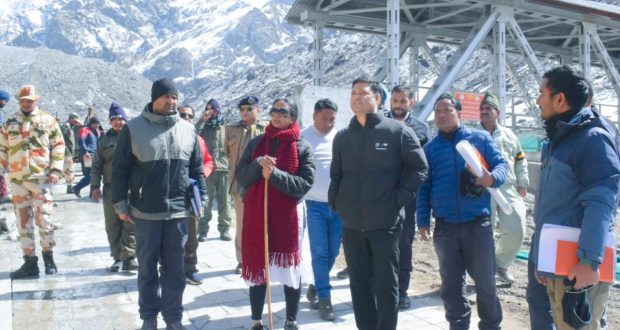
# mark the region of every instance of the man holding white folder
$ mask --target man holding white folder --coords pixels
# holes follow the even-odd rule
[[[609,293],[610,283],[599,282],[600,278],[599,266],[603,260],[605,242],[608,235],[612,235],[620,185],[620,163],[613,129],[601,116],[584,105],[588,98],[589,84],[583,75],[566,66],[561,66],[544,73],[537,101],[548,137],[543,143],[541,177],[536,199],[534,220],[536,224],[531,255],[539,269],[536,275],[537,282],[546,285],[557,329],[571,329],[580,325],[571,320],[572,315],[563,313],[569,306],[563,306],[563,299],[567,290],[580,290],[592,286],[587,295],[591,308],[591,324],[584,329],[600,329],[599,321],[604,310]],[[575,280],[573,285],[565,284],[566,276],[540,271],[541,256],[538,252],[539,247],[548,243],[541,240],[541,230],[545,224],[580,228],[577,246],[577,261],[568,274],[568,280]],[[574,258],[575,255],[558,254],[557,258]]]

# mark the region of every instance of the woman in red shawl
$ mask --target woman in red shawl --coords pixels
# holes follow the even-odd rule
[[[253,324],[252,329],[264,329],[261,321],[266,291],[265,259],[264,254],[264,194],[265,180],[268,180],[268,221],[270,281],[284,284],[286,307],[286,317],[285,330],[298,329],[296,319],[300,298],[302,280],[308,284],[312,279],[311,263],[305,217],[305,209],[302,198],[310,189],[314,180],[314,167],[312,149],[308,142],[302,139],[296,120],[298,116],[298,109],[295,103],[286,99],[279,99],[274,102],[270,111],[271,120],[263,135],[258,136],[249,142],[236,170],[236,180],[243,189],[244,205],[242,244],[242,276],[250,286],[250,299]]]

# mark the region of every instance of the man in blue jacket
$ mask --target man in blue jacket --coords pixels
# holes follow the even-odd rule
[[[593,285],[588,294],[591,308],[592,328],[597,330],[609,295],[610,283],[599,282],[599,266],[602,262],[606,237],[613,234],[620,182],[620,163],[615,140],[615,130],[597,113],[587,106],[589,84],[583,76],[566,65],[552,69],[544,74],[537,101],[547,134],[541,156],[542,164],[540,182],[536,197],[534,218],[536,226],[530,255],[538,266],[538,251],[540,244],[540,232],[545,224],[552,224],[580,228],[577,255],[579,263],[573,267],[567,278],[576,282],[572,285],[563,283],[566,278],[547,273],[536,273],[535,278],[540,283],[546,285],[556,326],[560,329],[572,328],[576,325],[566,323],[562,307],[562,303],[565,292],[572,287],[578,290]]]
[[[188,218],[190,214],[187,190],[190,184],[190,178],[198,182],[202,196],[207,195],[201,153],[193,125],[177,116],[177,105],[178,92],[173,82],[166,79],[154,81],[151,92],[151,102],[147,104],[140,116],[129,121],[122,129],[115,149],[112,173],[112,201],[120,220],[135,223],[136,253],[139,265],[138,272],[139,307],[140,317],[143,321],[142,329],[157,329],[157,315],[161,312],[168,329],[182,329],[182,300],[186,282],[184,267],[184,249],[188,236]],[[160,277],[156,268],[159,260],[164,269]]]
[[[434,245],[438,258],[442,283],[440,293],[444,305],[446,318],[450,325],[450,329],[469,329],[471,313],[470,305],[464,294],[466,271],[475,282],[480,329],[500,329],[502,318],[502,312],[495,286],[495,263],[493,229],[490,221],[491,211],[490,195],[484,187],[500,187],[508,176],[509,168],[489,134],[483,131],[467,128],[459,120],[460,105],[451,94],[444,94],[435,101],[434,110],[434,120],[439,132],[437,137],[424,146],[429,166],[429,175],[420,190],[417,201],[417,221],[420,235],[423,240],[429,240],[431,210],[435,219],[434,238]],[[483,168],[483,175],[476,179],[465,166],[465,162],[456,149],[456,144],[465,139],[476,148],[488,166]]]

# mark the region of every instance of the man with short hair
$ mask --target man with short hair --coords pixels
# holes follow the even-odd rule
[[[415,223],[416,199],[404,207],[404,214],[400,214],[403,219],[403,228],[399,243],[400,256],[399,257],[399,300],[398,307],[402,310],[410,308],[411,302],[407,292],[409,288],[413,266],[412,260],[413,256],[412,252],[412,247],[415,234]],[[411,89],[404,85],[397,85],[392,89],[390,97],[390,110],[385,116],[402,122],[413,130],[418,138],[422,147],[427,143],[430,137],[430,132],[427,124],[415,117],[411,112],[414,102]]]
[[[339,253],[340,246],[342,239],[342,221],[336,212],[330,209],[328,203],[328,191],[330,182],[329,171],[332,160],[332,148],[333,140],[336,135],[335,123],[338,106],[334,101],[327,98],[316,101],[314,107],[313,124],[302,131],[302,137],[308,141],[312,147],[314,155],[314,161],[316,170],[314,183],[305,198],[307,207],[308,225],[313,272],[315,282],[309,286],[307,296],[313,308],[318,308],[320,316],[323,320],[330,321],[335,320],[331,299],[331,289],[329,274]]]
[[[176,109],[178,93],[173,82],[164,78],[154,82],[151,91],[151,102],[146,105],[140,116],[129,121],[121,131],[114,155],[114,164],[112,172],[112,201],[120,219],[135,223],[136,251],[139,265],[138,273],[139,307],[140,317],[143,321],[142,329],[157,329],[157,315],[161,312],[168,329],[184,329],[181,323],[183,309],[182,300],[186,282],[184,270],[184,251],[188,233],[189,206],[187,201],[191,178],[198,183],[202,196],[206,196],[206,191],[201,153],[193,126],[179,117]],[[164,270],[160,278],[157,267],[160,261]]]
[[[62,173],[62,169],[65,145],[58,123],[54,117],[40,110],[37,104],[41,97],[37,94],[33,85],[23,85],[17,95],[20,110],[8,117],[0,131],[0,159],[1,171],[8,170],[13,196],[13,203],[18,217],[17,221],[25,263],[17,270],[9,274],[12,279],[39,277],[38,259],[35,253],[35,224],[39,228],[40,240],[45,269],[45,273],[49,275],[57,273],[57,268],[53,258],[53,248],[56,244],[54,237],[54,227],[51,216],[53,205],[51,190],[51,185],[57,183]]]
[[[563,302],[567,290],[587,290],[592,323],[586,329],[600,329],[600,321],[608,299],[611,283],[599,282],[600,276],[599,268],[605,252],[605,243],[608,235],[613,235],[614,225],[620,187],[620,161],[615,140],[616,136],[614,128],[587,105],[589,84],[583,75],[567,66],[560,66],[545,72],[540,87],[540,94],[537,100],[547,135],[543,143],[541,176],[536,198],[534,217],[536,226],[530,255],[537,267],[540,262],[541,232],[546,224],[580,228],[576,255],[562,255],[557,258],[576,259],[580,260],[570,271],[567,277],[549,273],[535,272],[535,278],[540,283],[546,285],[555,323],[558,329],[580,328],[586,325],[579,321],[573,306],[573,315],[564,313],[568,309]]]
[[[73,167],[74,163],[73,161],[76,141],[75,136],[74,128],[76,124],[79,124],[79,114],[75,113],[71,113],[68,118],[68,119],[64,124],[60,126],[65,144],[65,154],[63,168],[63,172],[67,185],[66,194],[74,194],[73,183],[75,179],[73,172]]]
[[[402,227],[398,211],[413,200],[427,172],[427,165],[423,151],[415,134],[410,128],[394,120],[377,113],[381,102],[380,87],[363,76],[353,81],[351,95],[351,108],[354,114],[349,126],[336,134],[333,144],[332,162],[330,169],[329,205],[343,220],[343,244],[350,277],[350,286],[357,328],[395,330],[397,323],[399,250],[398,245]]]
[[[434,238],[433,242],[438,259],[441,282],[440,295],[444,303],[445,315],[451,329],[469,329],[472,308],[464,293],[466,272],[474,280],[480,329],[500,329],[502,318],[502,312],[495,285],[495,264],[493,231],[490,219],[491,215],[491,206],[490,195],[484,187],[500,187],[506,179],[509,169],[489,134],[484,131],[466,128],[460,121],[460,105],[451,94],[443,94],[434,103],[434,120],[438,130],[438,135],[424,147],[429,165],[429,175],[419,192],[417,202],[417,217],[419,233],[423,240],[430,240],[431,209],[435,219]],[[456,150],[456,145],[462,141],[467,141],[479,152],[484,164],[481,177],[474,177],[466,166],[465,161]]]
[[[199,244],[198,239],[198,217],[193,213],[188,220],[188,239],[185,245],[185,254],[184,263],[186,280],[188,284],[195,285],[199,285],[204,283],[198,274],[197,263],[198,265],[197,249]],[[205,179],[209,177],[213,171],[213,161],[207,147],[206,143],[200,135],[197,136],[203,162],[203,168]],[[192,124],[195,114],[194,109],[189,105],[183,105],[178,108],[179,116],[184,120]]]
[[[257,96],[252,95],[242,98],[238,105],[240,120],[237,122],[226,126],[226,133],[224,143],[224,151],[229,160],[228,165],[229,192],[233,200],[235,212],[236,227],[235,242],[236,257],[238,263],[234,271],[235,273],[240,274],[242,269],[242,252],[241,248],[243,224],[243,200],[241,196],[241,188],[236,180],[236,173],[237,166],[249,141],[259,135],[264,133],[265,125],[258,120],[260,111],[260,102]]]
[[[496,242],[495,250],[496,274],[501,282],[511,284],[515,282],[514,276],[509,272],[509,268],[518,252],[521,246],[525,233],[526,207],[523,199],[527,194],[527,187],[529,182],[526,158],[517,136],[509,129],[498,124],[498,119],[501,114],[499,100],[495,95],[486,92],[480,105],[480,122],[481,128],[487,131],[492,137],[500,152],[509,165],[508,177],[505,182],[499,189],[513,209],[513,213],[507,214],[492,200],[492,204],[495,226],[499,225],[499,237]]]
[[[197,132],[206,142],[214,163],[214,170],[207,180],[208,199],[204,217],[199,220],[199,242],[205,242],[206,238],[212,216],[213,201],[216,200],[218,207],[218,230],[220,233],[220,239],[224,241],[231,241],[232,238],[229,233],[231,222],[229,201],[227,192],[228,188],[228,158],[225,152],[225,126],[226,122],[222,114],[222,110],[218,101],[214,99],[210,99],[207,103],[202,117],[196,125]]]
[[[123,107],[116,102],[112,102],[109,108],[109,117],[111,128],[98,142],[92,165],[90,188],[93,201],[97,203],[103,196],[103,208],[104,212],[105,228],[113,262],[109,269],[112,272],[137,270],[138,266],[135,260],[135,244],[134,225],[129,222],[120,220],[114,209],[111,198],[112,173],[115,149],[118,142],[120,132],[127,122],[127,116]],[[101,186],[103,180],[103,193]]]

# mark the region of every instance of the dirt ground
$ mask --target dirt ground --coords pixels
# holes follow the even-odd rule
[[[504,319],[502,325],[504,329],[530,329],[528,307],[525,297],[527,282],[527,261],[516,260],[510,270],[517,280],[512,286],[498,285],[498,294],[502,306]],[[410,297],[434,295],[439,296],[439,289],[441,284],[437,259],[432,242],[423,242],[416,237],[413,247],[413,261],[414,269],[410,286]],[[611,289],[607,311],[608,330],[620,329],[620,289],[617,285]],[[527,234],[521,250],[527,251],[530,247],[530,240],[534,227],[532,215],[533,195],[529,194],[526,203],[528,205]],[[342,252],[334,266],[338,269],[342,269],[345,263]],[[620,237],[620,216],[616,221],[615,237]],[[620,254],[620,244],[617,239],[617,250]],[[472,289],[468,285],[468,292]]]

